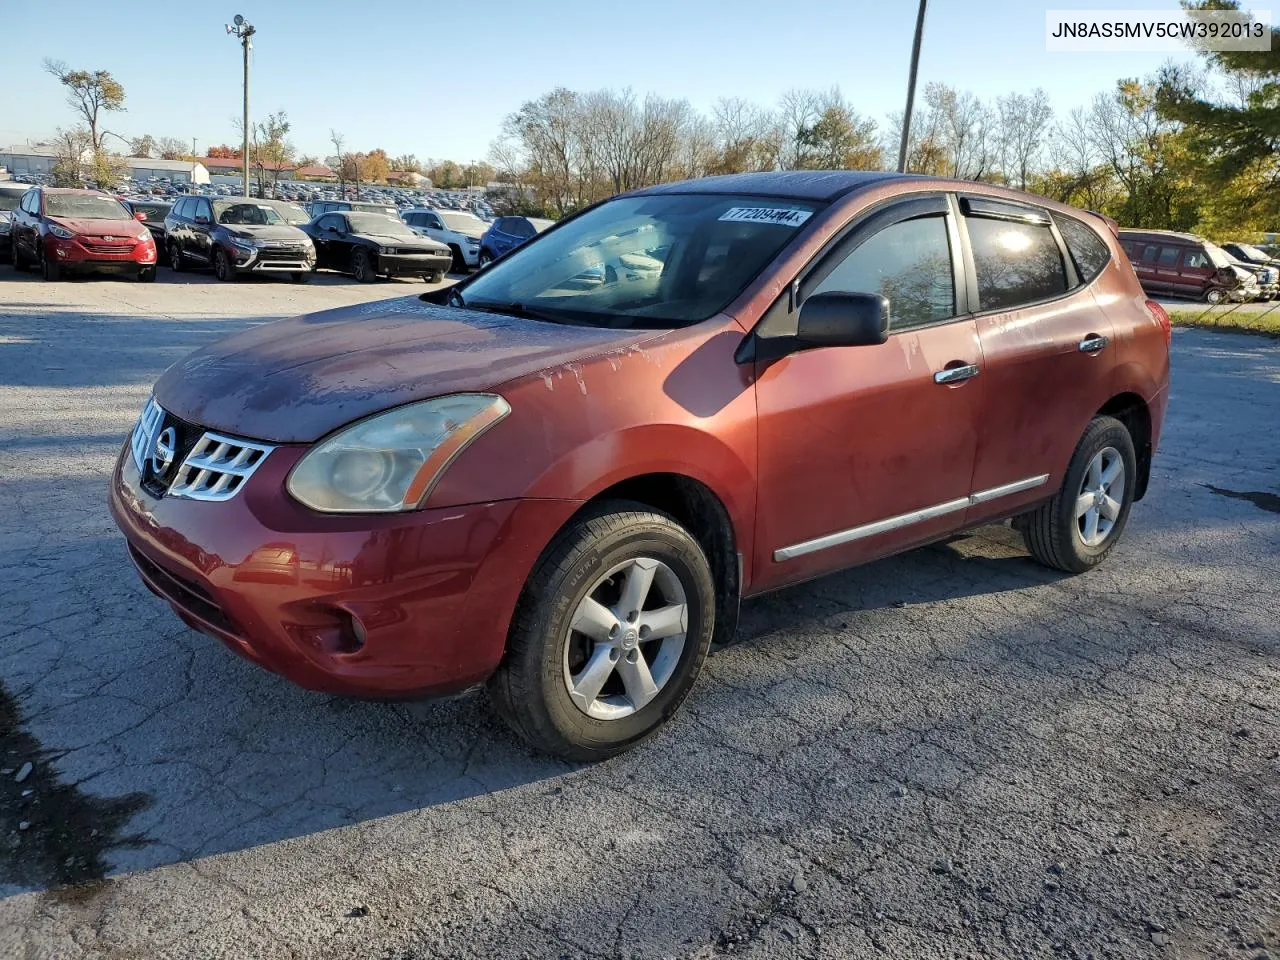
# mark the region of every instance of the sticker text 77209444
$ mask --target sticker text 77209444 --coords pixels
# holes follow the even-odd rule
[[[737,222],[751,222],[768,223],[796,227],[804,223],[811,215],[811,211],[791,208],[741,207],[734,207],[729,209],[718,218],[720,221]]]

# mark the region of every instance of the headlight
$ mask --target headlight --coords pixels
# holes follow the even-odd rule
[[[464,448],[511,412],[505,399],[492,394],[458,394],[410,404],[361,421],[327,438],[306,454],[291,471],[286,488],[297,501],[317,511],[363,513],[400,512],[416,509],[426,500],[439,477]]]
[[[231,243],[235,246],[248,251],[252,251],[256,249],[258,245],[257,241],[238,238],[231,238]]]
[[[477,238],[467,237],[466,242],[470,245],[475,246],[479,246],[481,241]]]
[[[56,224],[49,224],[49,232],[54,236],[61,239],[71,239],[75,236],[74,233]]]
[[[380,254],[387,255],[393,254],[395,252],[395,248],[387,246],[379,246],[378,250]]]

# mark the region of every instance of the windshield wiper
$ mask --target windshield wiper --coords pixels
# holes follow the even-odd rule
[[[461,294],[457,294],[457,305],[472,309],[486,312],[511,315],[529,319],[555,323],[569,323],[565,318],[531,309],[518,302],[487,301],[468,304],[463,303]]]

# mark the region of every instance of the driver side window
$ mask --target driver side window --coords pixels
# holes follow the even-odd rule
[[[893,223],[873,234],[849,253],[809,294],[832,291],[881,294],[890,301],[890,329],[894,331],[944,321],[956,315],[955,291],[950,244],[944,215],[932,215]]]

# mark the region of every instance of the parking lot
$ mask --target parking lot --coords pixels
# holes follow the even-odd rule
[[[1149,491],[1112,558],[1093,572],[1071,579],[1033,565],[1009,528],[995,527],[747,603],[736,643],[713,654],[692,696],[664,733],[634,752],[594,767],[574,767],[527,752],[492,716],[481,695],[434,703],[371,703],[307,693],[243,661],[184,625],[139,583],[104,504],[109,467],[159,372],[188,351],[246,325],[309,310],[424,292],[423,282],[217,282],[205,275],[163,272],[155,285],[92,279],[53,284],[0,266],[0,957],[539,957],[1280,957],[1280,430],[1280,341],[1176,330],[1171,409]]]

